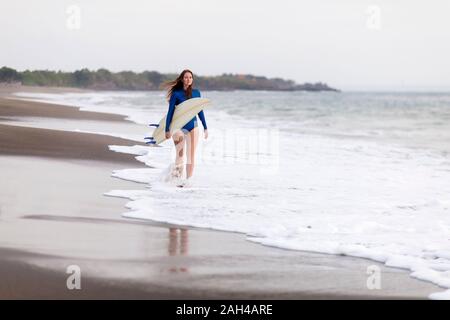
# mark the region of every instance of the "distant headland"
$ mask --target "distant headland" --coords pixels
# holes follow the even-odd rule
[[[106,69],[90,70],[86,68],[72,72],[55,71],[45,70],[26,70],[21,72],[11,68],[3,67],[0,70],[0,83],[19,84],[31,86],[73,87],[97,90],[161,90],[161,86],[165,81],[174,79],[179,75],[168,73],[164,74],[156,71],[146,71],[139,73],[130,71],[112,72]],[[239,74],[223,73],[222,75],[214,76],[201,76],[195,75],[195,86],[202,88],[202,90],[218,90],[222,91],[233,90],[258,90],[281,91],[340,91],[321,82],[298,84],[291,80],[287,80],[280,78],[269,78],[247,74]]]

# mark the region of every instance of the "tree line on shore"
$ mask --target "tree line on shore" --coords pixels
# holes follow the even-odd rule
[[[144,71],[139,73],[128,71],[112,72],[106,69],[90,70],[86,68],[72,72],[41,70],[26,70],[21,72],[11,68],[3,67],[0,70],[0,83],[15,83],[24,85],[35,86],[72,87],[100,90],[161,90],[162,84],[166,81],[175,79],[179,74],[164,73],[160,73],[156,71]],[[287,80],[280,78],[269,78],[247,74],[239,74],[223,73],[222,75],[214,76],[199,76],[195,75],[195,86],[202,88],[202,90],[269,90],[292,91],[304,90],[305,91],[339,91],[322,82],[298,84],[291,80]]]

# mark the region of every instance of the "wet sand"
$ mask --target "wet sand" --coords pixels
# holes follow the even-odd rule
[[[436,286],[410,278],[408,272],[387,267],[369,260],[347,257],[284,250],[263,246],[250,242],[241,234],[174,226],[122,218],[127,200],[104,196],[105,192],[115,189],[144,189],[145,185],[122,180],[111,177],[111,170],[144,166],[132,156],[108,151],[108,144],[135,145],[134,141],[99,135],[6,125],[0,125],[0,234],[0,299],[81,299],[280,299],[372,299],[425,299],[429,293],[442,290]],[[12,93],[0,90],[0,118],[30,116],[103,121],[126,121],[120,116],[80,111],[76,108],[24,101],[14,101],[2,98]],[[81,270],[81,290],[68,290],[66,286],[68,265],[78,265]],[[367,267],[377,265],[381,272],[381,290],[368,290],[367,285]]]
[[[138,144],[137,142],[108,136],[54,130],[31,128],[0,124],[0,154],[7,155],[38,156],[42,157],[91,160],[120,162],[127,163],[136,167],[145,167],[145,165],[136,161],[132,156],[125,154],[113,152],[109,150],[108,145],[123,145],[130,146]]]
[[[124,121],[124,116],[94,112],[80,112],[79,107],[70,107],[61,105],[44,103],[32,101],[11,99],[13,98],[9,95],[0,95],[0,118],[17,117],[43,117],[63,119],[95,120],[106,121]]]

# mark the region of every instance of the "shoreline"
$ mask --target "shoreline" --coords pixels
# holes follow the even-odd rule
[[[134,145],[138,142],[103,135],[14,126],[12,119],[8,125],[0,124],[0,168],[3,178],[0,184],[0,258],[0,277],[7,280],[0,283],[0,299],[16,298],[99,299],[103,298],[172,299],[426,299],[428,294],[443,290],[437,286],[411,278],[405,270],[389,268],[379,263],[366,259],[285,250],[249,242],[242,234],[167,225],[122,218],[120,214],[127,211],[124,199],[107,197],[102,194],[113,189],[135,188],[137,183],[111,178],[111,172],[116,169],[145,166],[130,155],[108,151],[109,144]],[[61,119],[108,121],[127,121],[121,116],[81,111],[73,107],[4,98],[8,93],[3,92],[0,96],[0,118],[19,117],[45,117]],[[80,264],[86,286],[81,292],[70,291],[65,288],[65,267],[70,264]],[[377,265],[383,274],[383,286],[381,290],[370,290],[366,287],[367,267]],[[11,287],[19,289],[11,293]]]

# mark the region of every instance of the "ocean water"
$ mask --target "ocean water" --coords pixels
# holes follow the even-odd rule
[[[161,147],[139,146],[110,146],[111,151],[135,154],[137,160],[147,164],[149,168],[117,170],[111,174],[116,177],[139,182],[134,190],[112,190],[105,195],[128,198],[126,217],[245,233],[248,240],[282,248],[363,257],[382,262],[389,266],[409,269],[413,277],[431,282],[450,289],[450,93],[368,93],[236,91],[226,92],[204,91],[202,96],[212,99],[212,107],[205,112],[210,137],[205,140],[201,129],[194,175],[185,188],[178,188],[166,178],[176,155],[172,141],[165,141]],[[38,99],[82,107],[87,110],[124,114],[142,128],[142,139],[152,132],[147,123],[157,123],[168,109],[163,92],[98,92],[69,94],[18,94],[23,98]],[[436,299],[450,298],[450,290],[431,295]]]

